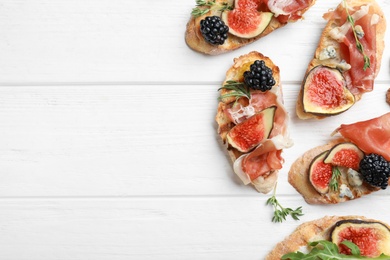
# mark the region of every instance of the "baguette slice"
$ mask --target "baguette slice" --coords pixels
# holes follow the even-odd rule
[[[253,184],[258,191],[262,193],[267,193],[272,190],[277,180],[278,169],[280,169],[284,161],[281,155],[282,149],[292,146],[292,142],[289,136],[288,129],[289,116],[283,105],[283,101],[279,67],[274,64],[271,59],[258,52],[254,51],[234,59],[234,65],[227,71],[223,86],[229,81],[244,82],[243,72],[250,70],[249,66],[257,60],[263,60],[266,66],[272,70],[274,79],[276,83],[271,89],[265,92],[250,89],[251,99],[244,97],[237,99],[234,97],[226,97],[219,101],[216,117],[216,121],[218,125],[218,133],[233,164],[234,171],[240,178],[244,184]],[[232,146],[227,137],[230,130],[241,122],[245,122],[247,119],[269,107],[276,107],[273,119],[273,127],[268,138],[260,143],[253,149],[248,152],[242,152]],[[219,94],[224,95],[232,92],[231,90],[221,89]],[[272,161],[272,165],[266,161]],[[263,166],[270,168],[261,168]]]
[[[349,100],[352,104],[359,100],[364,93],[372,91],[374,80],[380,70],[382,57],[384,48],[384,39],[386,27],[386,21],[383,13],[380,7],[375,0],[347,0],[347,4],[349,12],[355,20],[356,30],[364,35],[360,40],[363,46],[365,53],[370,60],[370,67],[364,70],[364,57],[357,49],[351,26],[347,19],[345,8],[342,1],[337,8],[323,15],[328,22],[323,31],[313,58],[308,65],[297,101],[296,108],[296,113],[300,119],[306,119],[314,118],[319,119],[345,112],[348,108],[338,113],[336,110],[324,111],[305,109],[305,105],[303,101],[304,85],[312,69],[318,66],[324,66],[340,70],[345,80],[346,87],[354,97],[354,100]],[[328,95],[322,95],[319,99],[326,97]],[[323,100],[323,104],[328,103]]]
[[[294,22],[301,18],[304,13],[315,3],[315,0],[291,1],[291,4],[301,5],[293,13],[286,15],[280,14],[284,11],[277,9],[273,0],[265,1],[259,6],[258,10],[262,12],[270,12],[268,5],[273,9],[273,16],[270,22],[263,32],[254,37],[248,38],[237,37],[229,32],[228,37],[222,45],[213,45],[205,41],[205,40],[200,31],[200,21],[209,16],[217,16],[221,17],[221,11],[212,9],[204,15],[197,17],[191,16],[186,26],[185,37],[185,41],[190,48],[198,52],[210,55],[216,55],[232,51],[251,43],[269,34],[275,30],[284,26],[291,22]],[[224,3],[234,7],[236,1],[232,0],[216,0],[216,5]],[[256,5],[259,0],[253,0]]]
[[[388,224],[374,219],[369,219],[363,216],[354,216],[326,216],[320,219],[315,220],[304,223],[300,225],[287,237],[282,241],[278,243],[270,253],[266,256],[265,260],[280,260],[282,256],[288,253],[299,251],[303,252],[307,250],[308,243],[321,240],[330,240],[330,234],[335,225],[338,221],[349,220],[363,220],[361,221],[380,223],[384,225],[385,227],[390,228]]]
[[[330,149],[338,144],[347,142],[355,144],[360,150],[366,154],[377,154],[382,156],[385,160],[390,161],[390,113],[387,113],[382,116],[363,121],[357,122],[349,125],[343,124],[332,133],[332,135],[339,133],[341,137],[333,139],[327,144],[310,149],[297,159],[291,166],[288,176],[288,181],[303,197],[308,204],[333,204],[359,198],[371,193],[381,189],[364,182],[361,173],[351,172],[347,167],[339,167],[341,174],[338,184],[340,188],[336,191],[329,190],[328,192],[322,194],[316,190],[309,180],[309,171],[311,163],[316,156]],[[354,174],[358,179],[358,183],[354,178],[350,180],[350,174]],[[347,188],[351,191],[352,195],[347,195]],[[344,183],[344,192],[340,189]],[[390,179],[387,183],[390,184]]]

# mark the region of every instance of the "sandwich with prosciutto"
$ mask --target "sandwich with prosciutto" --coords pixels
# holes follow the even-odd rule
[[[308,204],[333,204],[352,200],[388,187],[390,172],[390,112],[381,116],[364,121],[360,121],[352,124],[343,124],[335,130],[333,134],[337,137],[325,145],[313,148],[302,155],[292,164],[288,176],[288,181],[303,197]]]
[[[260,193],[267,193],[272,190],[277,180],[277,175],[282,166],[284,161],[281,155],[283,149],[291,146],[292,142],[289,136],[288,129],[289,116],[283,104],[282,92],[279,67],[274,64],[271,59],[258,52],[254,51],[234,59],[234,63],[228,71],[221,88],[216,119],[218,126],[218,132],[232,161],[234,171],[245,184],[251,183]]]
[[[191,17],[187,23],[185,35],[185,41],[190,48],[198,52],[211,55],[215,55],[231,51],[253,42],[290,23],[301,19],[303,14],[314,4],[315,0],[290,0],[286,1],[272,0],[196,0],[196,6],[191,13]]]
[[[354,216],[328,216],[301,224],[287,237],[276,245],[272,251],[266,256],[266,260],[322,259],[390,259],[390,226],[385,222],[360,216]]]
[[[374,80],[380,69],[382,56],[384,48],[384,36],[386,28],[386,23],[384,15],[379,5],[373,0],[343,0],[335,9],[325,14],[324,18],[328,21],[323,31],[313,58],[309,63],[300,91],[297,101],[296,112],[299,118],[304,119],[314,118],[319,119],[339,114],[346,111],[358,101],[364,93],[372,91],[374,86]]]

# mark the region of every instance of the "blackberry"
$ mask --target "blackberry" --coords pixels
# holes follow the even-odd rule
[[[388,181],[390,174],[390,163],[380,155],[372,153],[367,155],[360,161],[359,170],[363,177],[365,181],[373,186],[379,187],[382,189],[386,189],[388,185]]]
[[[244,72],[244,80],[247,86],[255,90],[260,90],[264,92],[271,89],[274,84],[276,83],[273,77],[273,74],[271,69],[264,64],[266,63],[262,60],[257,60],[250,66],[250,70]]]
[[[228,37],[227,34],[229,30],[229,27],[225,25],[225,23],[217,16],[209,16],[204,19],[200,21],[200,29],[203,36],[206,41],[213,45],[222,45]]]

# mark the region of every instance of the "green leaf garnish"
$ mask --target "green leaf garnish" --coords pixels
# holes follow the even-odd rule
[[[218,91],[222,89],[230,90],[232,90],[227,93],[219,97],[218,100],[221,101],[226,98],[233,97],[237,98],[236,99],[236,102],[239,98],[244,97],[250,99],[251,96],[249,88],[243,83],[241,82],[231,81],[227,81],[225,85],[222,87],[218,89]]]
[[[332,191],[338,191],[339,189],[339,185],[338,181],[341,175],[341,173],[338,167],[332,167],[332,175],[331,179],[329,183],[329,186]]]
[[[214,0],[204,1],[206,0],[196,0],[196,6],[198,7],[193,8],[191,14],[192,16],[197,17],[201,16],[207,13],[212,10],[217,10],[222,12],[228,10],[233,10],[233,6],[230,5],[226,2],[220,3],[216,3],[216,1]]]
[[[339,249],[337,245],[329,241],[323,240],[318,241],[309,243],[309,246],[312,247],[310,252],[306,254],[307,253],[297,252],[289,253],[282,256],[281,260],[340,260],[347,259],[351,260],[366,259],[372,259],[385,260],[385,259],[389,260],[390,256],[383,254],[375,258],[365,257],[367,256],[361,256],[360,250],[357,245],[352,242],[348,241],[341,242],[351,250],[351,255],[347,255],[339,253]]]
[[[342,0],[344,1],[344,5],[347,15],[347,19],[350,24],[351,24],[352,30],[353,33],[355,38],[356,44],[356,46],[359,51],[363,56],[364,61],[364,65],[363,69],[364,71],[368,68],[370,67],[370,61],[369,57],[365,54],[363,45],[362,44],[359,40],[356,30],[355,26],[355,22],[353,18],[350,14],[348,8],[348,6],[346,0]]]
[[[266,205],[272,205],[274,209],[274,214],[272,218],[272,222],[276,222],[278,223],[282,222],[287,219],[285,218],[290,215],[294,220],[299,220],[299,217],[304,215],[302,211],[302,207],[298,207],[298,208],[294,210],[290,208],[285,208],[280,204],[276,198],[276,184],[273,193],[273,195],[267,200]]]

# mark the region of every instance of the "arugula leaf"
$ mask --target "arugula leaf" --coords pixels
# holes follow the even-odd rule
[[[390,256],[383,254],[375,258],[365,257],[367,256],[361,256],[360,251],[357,245],[350,241],[344,241],[341,243],[351,249],[351,255],[347,255],[339,253],[339,250],[337,245],[329,241],[321,240],[322,241],[317,241],[309,243],[312,248],[310,252],[306,254],[298,251],[299,252],[290,253],[283,255],[281,259],[284,260],[341,260],[346,259],[353,260],[366,259],[389,260]]]

